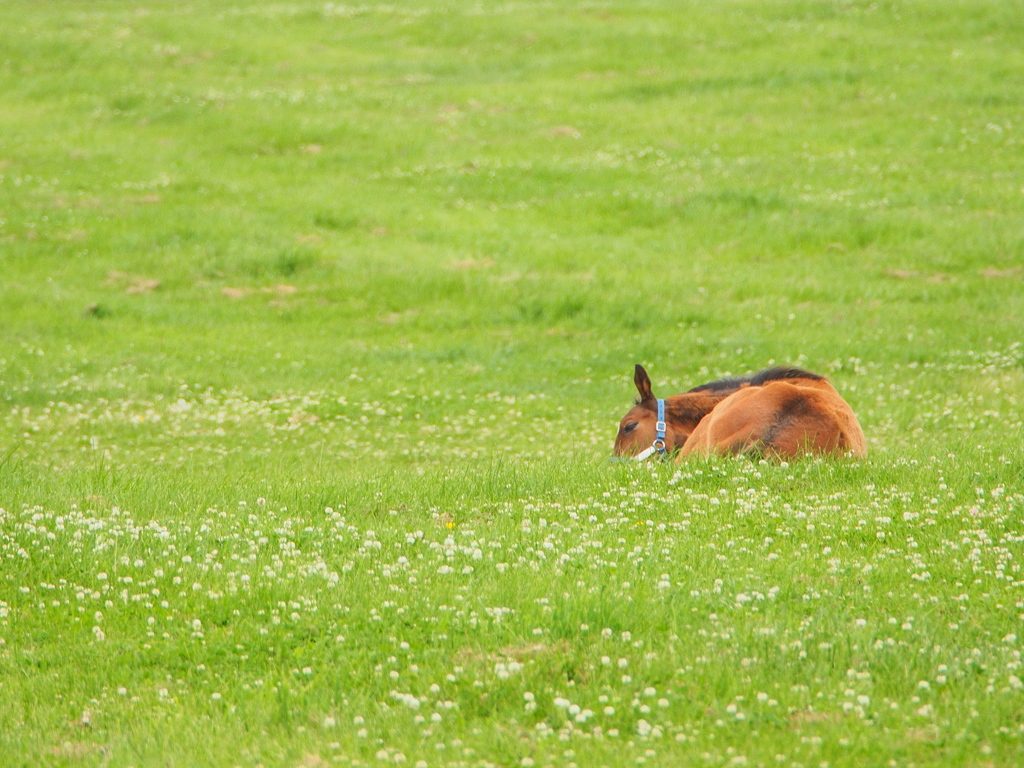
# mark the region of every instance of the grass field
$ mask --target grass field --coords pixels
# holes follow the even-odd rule
[[[0,762],[5,766],[627,766],[1007,766],[1024,764],[1024,523],[1024,123],[1024,19],[1019,3],[826,0],[489,3],[435,0],[385,3],[0,1]],[[617,421],[632,404],[634,363],[646,364],[658,395],[780,363],[828,374],[860,417],[870,445],[866,461],[607,463]]]

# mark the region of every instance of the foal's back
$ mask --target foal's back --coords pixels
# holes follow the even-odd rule
[[[849,454],[859,457],[866,455],[866,439],[851,408],[827,380],[813,375],[806,377],[790,377],[744,386],[721,401],[700,422],[686,441],[680,455],[697,454],[759,452],[785,458],[807,453],[832,455]]]

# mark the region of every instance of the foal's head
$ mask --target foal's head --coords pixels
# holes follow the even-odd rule
[[[635,370],[634,382],[639,392],[639,398],[636,405],[627,413],[620,423],[614,446],[614,454],[618,456],[635,456],[652,445],[656,439],[657,407],[657,398],[653,395],[649,376],[644,368],[638,364]],[[666,428],[665,448],[670,452],[682,447],[688,433],[672,425],[666,412]]]

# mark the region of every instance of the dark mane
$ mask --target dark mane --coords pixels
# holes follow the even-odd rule
[[[703,384],[693,388],[688,392],[699,392],[708,391],[717,392],[738,389],[744,385],[753,386],[761,386],[770,381],[800,378],[814,380],[821,380],[825,377],[800,369],[788,367],[776,367],[738,377],[730,377]]]

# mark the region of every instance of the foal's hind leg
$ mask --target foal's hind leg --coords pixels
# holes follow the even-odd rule
[[[805,454],[820,455],[834,455],[844,453],[851,449],[850,441],[842,422],[830,405],[829,398],[823,393],[805,392],[797,396],[782,401],[773,416],[770,424],[760,436],[760,449],[766,454],[781,458],[787,458]]]

